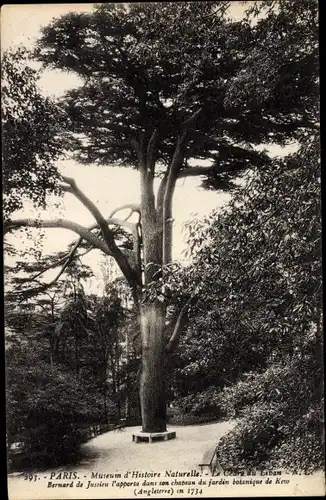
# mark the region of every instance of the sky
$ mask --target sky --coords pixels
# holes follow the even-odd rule
[[[97,204],[103,215],[107,215],[115,208],[126,203],[134,203],[139,201],[139,182],[138,173],[129,169],[106,166],[102,167],[92,165],[86,166],[78,164],[72,160],[62,160],[59,164],[59,169],[64,174],[75,178],[79,186],[89,198]],[[30,4],[28,5],[5,5],[1,10],[1,45],[2,50],[22,44],[31,48],[40,34],[40,26],[45,26],[54,18],[71,11],[91,11],[94,4]],[[189,178],[178,181],[174,200],[174,215],[175,221],[173,245],[173,255],[175,259],[182,259],[182,253],[185,248],[185,244],[181,225],[195,216],[202,216],[223,205],[228,201],[230,196],[219,192],[205,191],[200,187],[200,178]],[[30,204],[26,203],[24,210],[17,212],[15,218],[40,216],[42,218],[51,218],[64,217],[87,226],[93,222],[92,216],[72,195],[66,194],[64,200],[59,207],[55,204],[56,199],[51,199],[49,204],[51,208],[44,212],[36,212]],[[76,77],[57,71],[46,70],[43,75],[39,84],[42,91],[45,95],[59,97],[68,89],[79,83]],[[76,238],[74,234],[65,230],[57,229],[48,229],[42,242],[43,253],[49,253],[64,249],[71,242]],[[101,258],[98,252],[91,252],[83,261],[90,266],[98,273]],[[233,2],[231,8],[232,16],[236,19],[241,17],[246,7],[238,2]],[[8,242],[21,246],[28,246],[31,242],[17,235],[10,235]],[[34,239],[38,238],[38,231],[33,229]],[[281,152],[277,148],[274,153]]]

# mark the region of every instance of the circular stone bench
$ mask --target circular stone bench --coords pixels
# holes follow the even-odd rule
[[[164,441],[176,438],[176,433],[175,431],[171,431],[159,432],[151,433],[139,431],[132,434],[132,441],[136,443],[141,442],[146,442],[150,443],[158,441]]]

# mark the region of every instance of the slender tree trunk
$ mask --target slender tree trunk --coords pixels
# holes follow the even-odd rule
[[[51,309],[51,322],[52,324],[49,337],[50,357],[50,365],[52,371],[53,366],[56,347],[56,335],[55,324],[54,303],[54,295],[51,299],[50,305]]]
[[[106,357],[105,357],[102,364],[101,375],[101,386],[102,392],[103,404],[104,420],[106,424],[108,422],[108,418],[107,397],[107,361]]]
[[[49,340],[49,345],[50,363],[50,367],[52,371],[53,365],[54,347],[55,343],[54,345],[55,340],[54,337],[54,332],[50,331]]]
[[[165,341],[164,337],[165,315],[165,309],[164,305],[157,301],[143,306],[141,313],[142,345],[142,368],[140,384],[140,397],[141,405],[142,427],[143,432],[161,432],[166,431],[166,392],[165,369]]]
[[[76,328],[75,331],[75,336],[74,334],[75,340],[75,373],[77,379],[79,376],[79,349],[78,334]]]
[[[115,403],[116,401],[116,394],[117,390],[116,385],[116,376],[114,358],[112,353],[112,351],[110,355],[111,363],[111,367],[112,385],[112,394],[113,392]]]
[[[130,387],[129,372],[127,368],[126,373],[126,383],[125,381],[126,387],[125,408],[125,418],[128,419],[130,415],[130,401],[129,397],[130,393]],[[126,365],[128,368],[129,364],[129,338],[128,327],[126,330],[125,340],[126,344]]]
[[[105,424],[107,424],[108,420],[107,400],[107,394],[106,385],[104,384],[102,388],[103,407],[104,419]]]
[[[117,398],[118,412],[119,420],[121,417],[121,408],[120,389],[121,391],[120,384],[120,371],[119,360],[118,347],[116,344],[115,351],[115,363],[116,383],[116,388]]]

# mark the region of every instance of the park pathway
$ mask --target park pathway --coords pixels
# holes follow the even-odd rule
[[[31,481],[25,479],[22,473],[13,473],[8,476],[8,491],[10,500],[76,500],[105,499],[109,498],[116,499],[139,497],[167,498],[175,493],[182,492],[182,496],[197,495],[196,491],[203,484],[203,497],[238,496],[265,496],[264,481],[262,487],[248,485],[244,486],[240,485],[234,490],[232,484],[222,478],[214,477],[206,470],[197,478],[196,473],[201,471],[198,465],[207,451],[213,451],[220,438],[235,426],[231,421],[195,426],[171,426],[170,430],[176,430],[177,438],[173,440],[150,443],[132,443],[132,435],[139,427],[128,428],[123,432],[109,432],[96,437],[82,446],[84,456],[77,464],[48,470],[35,471]],[[285,496],[306,496],[312,491],[324,492],[324,474],[316,474],[304,477],[304,484],[301,476],[294,476],[300,479],[291,480],[284,488],[277,486],[279,492]],[[156,474],[143,479],[142,472]],[[166,471],[178,472],[178,475],[167,475]],[[63,482],[69,487],[62,488],[57,485]],[[179,474],[183,472],[189,473],[190,477]],[[150,481],[155,481],[158,473],[160,478],[157,483]],[[55,478],[61,472],[66,475]],[[165,478],[170,482],[159,482]],[[129,482],[139,480],[139,484]],[[193,478],[198,482],[190,482]],[[271,495],[271,489],[267,496]]]
[[[202,462],[204,454],[209,451],[213,452],[220,438],[235,425],[231,421],[193,426],[171,426],[168,430],[175,430],[177,437],[169,441],[160,441],[152,443],[132,443],[132,435],[134,431],[140,431],[139,427],[128,427],[123,431],[111,431],[93,438],[82,446],[82,457],[78,463],[34,472],[26,479],[22,473],[13,473],[8,475],[8,491],[10,500],[25,500],[48,499],[57,500],[101,498],[129,498],[139,494],[133,493],[133,488],[125,483],[126,480],[135,480],[139,478],[152,476],[141,476],[142,473],[160,473],[160,477],[165,477],[165,471],[182,472],[200,471],[198,464]],[[58,487],[58,483],[62,482],[73,487]],[[209,471],[204,471],[205,475],[209,476]],[[92,480],[96,487],[90,486]],[[135,473],[140,475],[135,479]],[[63,471],[65,476],[59,475]],[[142,486],[144,480],[140,479]]]
[[[198,465],[207,451],[214,450],[219,439],[233,427],[234,423],[229,421],[195,426],[171,426],[168,430],[176,430],[177,439],[148,443],[132,443],[132,433],[140,430],[139,426],[127,428],[123,431],[111,431],[93,438],[82,446],[82,457],[78,463],[41,471],[41,476],[48,477],[51,472],[58,473],[62,471],[77,473],[79,477],[88,477],[94,471],[107,474],[117,472],[123,473],[127,470],[150,471],[161,471],[170,470],[189,471],[193,469],[199,470]],[[15,490],[18,483],[22,484],[22,473],[11,473],[8,478],[10,489]]]
[[[83,446],[85,457],[77,467],[80,472],[94,470],[101,472],[111,469],[165,470],[170,469],[188,470],[195,469],[202,459],[205,452],[210,449],[214,450],[219,439],[231,429],[234,424],[230,422],[222,422],[195,426],[173,426],[168,430],[175,430],[177,435],[176,439],[151,443],[132,443],[132,433],[139,430],[139,426],[126,428],[124,432],[111,432],[103,434],[91,440]],[[75,466],[72,470],[77,470]]]

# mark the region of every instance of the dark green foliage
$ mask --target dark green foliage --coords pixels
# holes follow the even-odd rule
[[[211,386],[206,389],[202,389],[198,383],[197,387],[191,387],[191,392],[188,396],[180,397],[175,400],[176,406],[174,423],[181,422],[193,423],[200,422],[207,422],[219,420],[225,416],[226,412],[221,409],[220,400],[220,395],[218,389],[215,387]],[[185,375],[183,380],[185,385],[188,386],[187,375]]]
[[[131,334],[129,340],[129,352],[126,358],[123,333],[130,328],[126,322],[127,313],[122,306],[117,290],[111,287],[106,298],[84,296],[81,288],[77,288],[76,284],[69,298],[64,300],[59,289],[57,300],[54,293],[47,298],[41,296],[27,307],[20,306],[14,310],[12,303],[6,317],[7,338],[6,367],[7,389],[7,430],[9,467],[13,469],[63,464],[76,458],[81,444],[90,437],[92,428],[100,423],[105,430],[124,416],[139,417],[139,404],[133,400],[138,387],[134,380],[138,367],[138,355],[135,351]],[[126,416],[126,397],[133,408]]]
[[[298,36],[300,29],[297,25],[294,37],[292,23],[285,23],[281,42],[274,33],[281,19],[271,14],[266,23],[259,22],[255,27],[246,21],[230,22],[227,13],[228,2],[158,2],[160,3],[102,4],[90,13],[71,13],[54,20],[44,29],[34,55],[46,65],[74,73],[83,80],[83,85],[67,93],[65,105],[75,154],[79,161],[132,166],[136,167],[139,161],[135,151],[135,140],[145,149],[154,130],[158,132],[157,162],[166,165],[171,161],[178,135],[185,120],[200,109],[201,113],[189,137],[182,168],[189,169],[188,159],[210,159],[213,167],[204,182],[206,188],[229,189],[235,177],[245,170],[264,166],[268,161],[266,154],[253,150],[252,144],[288,141],[297,137],[311,122],[311,111],[301,97],[303,91],[312,93],[316,86],[315,69],[317,32],[312,25],[309,34],[309,46],[304,38]],[[295,66],[296,70],[284,69],[269,62],[274,50],[282,53],[288,68]],[[270,79],[269,84],[251,85],[261,72]],[[316,13],[306,1],[304,9],[315,22]],[[285,2],[287,10],[295,8],[292,0]],[[266,74],[266,65],[270,71],[277,69],[273,75]]]
[[[233,468],[248,470],[258,468],[282,468],[292,471],[313,471],[324,467],[324,432],[323,417],[324,403],[321,394],[321,366],[315,356],[316,349],[321,349],[311,337],[309,348],[299,357],[286,364],[273,365],[262,374],[251,374],[244,382],[240,382],[221,395],[222,404],[230,416],[242,417],[235,429],[222,439],[220,447],[220,463],[223,468],[229,470]]]
[[[318,79],[318,2],[314,0],[304,0],[300,2],[293,0],[281,0],[276,2],[266,1],[257,2],[248,8],[247,15],[249,20],[257,21],[254,27],[255,44],[246,52],[243,67],[229,87],[226,96],[226,104],[235,110],[255,109],[267,118],[274,114],[278,116],[274,130],[269,130],[269,135],[276,142],[282,141],[282,136],[285,131],[287,140],[291,137],[295,127],[309,128],[315,124],[318,107],[319,88]],[[250,128],[256,124],[248,119],[247,124]],[[292,120],[284,118],[288,113],[292,113]]]
[[[58,137],[60,121],[60,114],[59,109],[50,99],[43,96],[37,86],[38,73],[29,66],[28,54],[24,48],[5,51],[2,57],[2,152],[3,172],[4,216],[8,217],[16,210],[22,207],[22,196],[26,196],[37,206],[44,206],[46,194],[54,191],[57,184],[57,169],[54,163],[60,154],[62,144]]]
[[[63,464],[75,455],[80,445],[85,439],[85,430],[94,422],[99,421],[101,413],[95,392],[82,381],[76,379],[71,373],[63,371],[57,366],[50,366],[44,343],[30,341],[19,346],[9,348],[6,355],[7,401],[7,433],[9,449],[9,466],[18,467]],[[15,453],[11,446],[19,444],[19,454]]]
[[[319,144],[318,137],[310,136],[297,153],[282,160],[276,158],[271,166],[253,176],[244,188],[240,189],[227,208],[208,218],[206,229],[192,233],[191,241],[199,249],[193,267],[187,271],[184,283],[200,289],[200,298],[197,302],[196,313],[181,344],[181,352],[176,358],[177,369],[174,384],[178,404],[184,413],[215,415],[240,418],[238,426],[225,438],[221,447],[221,463],[227,470],[231,467],[253,468],[261,464],[292,469],[317,469],[323,464],[322,407],[323,381],[321,327],[321,229]],[[196,279],[194,284],[187,280],[189,275]]]
[[[168,421],[169,425],[174,426],[172,425],[190,426],[203,425],[207,423],[211,423],[213,421],[217,420],[216,415],[207,413],[195,414],[191,412],[187,413],[184,409],[184,407],[178,407],[171,408],[170,412],[168,409]]]

